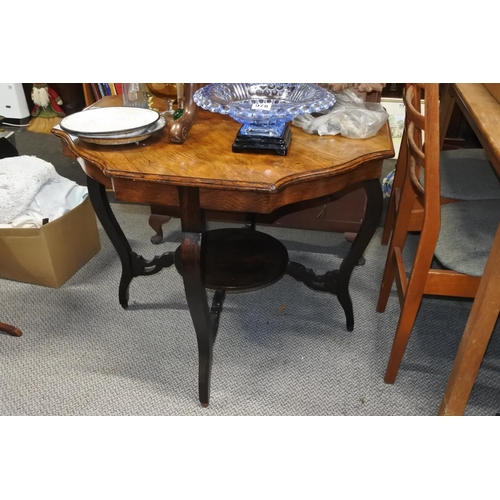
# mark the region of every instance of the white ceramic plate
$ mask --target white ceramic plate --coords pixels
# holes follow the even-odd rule
[[[148,127],[136,130],[119,133],[95,134],[91,134],[80,133],[74,134],[81,138],[102,139],[123,139],[130,138],[147,133],[151,133],[164,127],[166,122],[164,117],[160,117],[158,120]]]
[[[88,136],[117,134],[121,133],[144,132],[146,129],[159,120],[160,116],[158,112],[149,109],[129,107],[108,107],[104,108],[97,108],[85,110],[68,116],[62,119],[60,123],[60,127],[67,132],[78,135],[83,134]]]
[[[155,132],[165,127],[166,121],[164,117],[160,117],[158,121],[146,129],[145,131],[112,135],[84,135],[78,134],[78,136],[82,141],[93,144],[106,145],[118,145],[129,144],[142,141],[150,137]]]

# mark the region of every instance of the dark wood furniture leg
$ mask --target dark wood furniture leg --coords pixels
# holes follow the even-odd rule
[[[158,272],[165,267],[173,266],[174,260],[174,252],[167,252],[148,261],[134,252],[114,215],[109,203],[104,185],[101,184],[88,176],[87,181],[89,196],[95,212],[105,231],[117,252],[122,264],[122,272],[119,287],[119,302],[124,309],[128,307],[130,283],[134,277],[141,275],[150,275]]]
[[[205,223],[203,214],[200,208],[199,189],[193,188],[179,187],[179,195],[181,210],[181,220],[183,235],[180,251],[183,282],[187,301],[197,338],[199,357],[199,399],[202,406],[207,407],[209,403],[210,391],[210,382],[213,354],[213,347],[218,325],[218,319],[222,306],[223,294],[216,292],[213,308],[213,315],[209,310],[202,266],[203,260],[203,237],[205,230]]]
[[[163,231],[162,226],[171,220],[171,216],[153,213],[152,212],[148,220],[150,227],[157,233],[151,237],[151,243],[155,244],[160,244],[163,240]]]
[[[87,177],[87,185],[90,199],[97,216],[117,252],[122,264],[122,273],[119,286],[119,302],[123,308],[127,308],[129,299],[129,288],[132,278],[132,267],[131,258],[132,250],[130,245],[116,219],[111,209],[104,185],[101,184],[90,177]]]
[[[20,330],[16,327],[0,322],[0,333],[3,333],[8,334],[12,336],[18,336],[16,337],[22,336],[22,331]]]
[[[349,292],[349,282],[353,270],[363,257],[363,253],[371,240],[377,228],[381,217],[383,206],[383,196],[381,186],[379,180],[375,179],[363,182],[367,197],[366,211],[358,233],[352,244],[349,252],[344,258],[339,269],[337,289],[337,297],[344,310],[346,317],[347,330],[352,331],[354,327],[354,318],[352,301]]]
[[[367,198],[366,210],[359,230],[352,244],[348,253],[344,258],[338,270],[329,271],[322,275],[318,275],[311,269],[307,269],[301,263],[289,262],[285,273],[302,282],[307,286],[315,290],[329,292],[336,295],[345,313],[347,331],[353,331],[354,323],[353,307],[348,288],[350,277],[355,266],[362,261],[363,253],[374,235],[382,214],[383,200],[381,185],[378,179],[364,181],[363,186],[366,192]]]

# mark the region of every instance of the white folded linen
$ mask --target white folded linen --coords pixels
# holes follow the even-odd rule
[[[19,156],[0,160],[0,227],[40,227],[45,219],[51,221],[65,214],[81,203],[88,195],[87,188],[59,175],[52,164],[33,156]]]

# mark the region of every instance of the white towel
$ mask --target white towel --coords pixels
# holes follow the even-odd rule
[[[58,175],[52,164],[33,156],[20,156],[5,158],[0,160],[0,223],[9,223],[24,212],[36,196],[42,185],[48,181],[59,182]]]
[[[44,218],[51,221],[70,211],[82,202],[88,195],[87,188],[57,174],[52,164],[33,156],[20,156],[0,160],[0,227],[40,227]]]

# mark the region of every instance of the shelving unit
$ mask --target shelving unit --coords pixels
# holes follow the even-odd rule
[[[100,83],[97,84],[93,83],[82,83],[83,94],[85,101],[85,106],[87,107],[95,103],[98,99],[95,94],[94,89],[97,85],[99,88],[96,92],[103,97],[110,95],[121,95],[121,84],[116,84],[112,83],[108,84]],[[105,93],[109,91],[109,94]],[[103,88],[106,87],[106,90]]]
[[[85,102],[85,106],[87,107],[95,103],[96,101],[94,94],[92,90],[91,85],[90,83],[82,83],[83,90]]]

